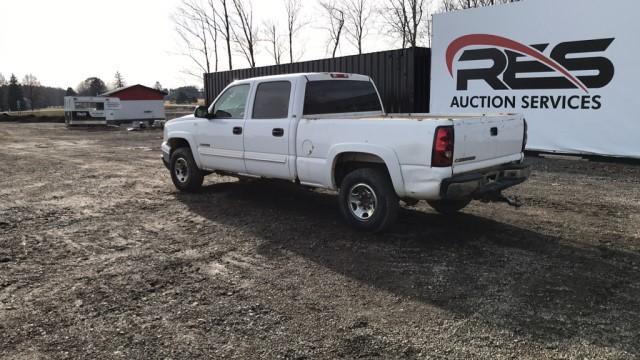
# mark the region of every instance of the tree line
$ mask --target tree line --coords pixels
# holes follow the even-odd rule
[[[44,86],[40,82],[34,74],[28,74],[23,77],[22,81],[19,81],[15,74],[12,73],[8,81],[0,72],[0,111],[21,111],[64,106],[64,96],[98,96],[112,89],[120,88],[126,86],[126,82],[123,75],[118,71],[115,75],[113,80],[108,84],[98,77],[89,77],[78,84],[75,89],[70,86],[66,89]],[[161,91],[168,92],[160,83],[156,81],[154,88]],[[187,93],[192,96],[192,91]]]
[[[0,72],[0,111],[9,111],[30,110],[49,107],[62,106],[64,102],[65,89],[43,86],[34,75],[30,74],[25,75],[21,83],[16,76],[12,73],[8,81]]]
[[[305,44],[297,42],[299,35],[314,24],[303,13],[303,0],[281,0],[282,13],[281,18],[257,19],[251,0],[182,0],[173,17],[182,55],[189,59],[192,66],[183,72],[200,79],[203,73],[217,72],[223,66],[228,70],[234,70],[234,55],[240,55],[252,69],[256,66],[256,53],[265,50],[275,64],[298,61],[304,54]],[[364,40],[373,32],[389,37],[402,47],[430,46],[431,32],[431,20],[433,13],[451,11],[514,2],[520,0],[439,0],[439,6],[434,6],[433,0],[305,0],[304,6],[319,15],[316,19],[325,34],[326,52],[334,58],[345,43],[350,44],[359,55],[364,51]]]

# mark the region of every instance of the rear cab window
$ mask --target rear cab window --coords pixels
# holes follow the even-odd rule
[[[382,111],[380,100],[373,84],[369,81],[345,80],[321,80],[307,82],[303,115],[314,115],[344,113],[361,112],[369,112]]]
[[[283,119],[288,117],[289,113],[289,106],[291,94],[291,81],[276,81],[274,82],[264,82],[259,84],[256,91],[254,102],[252,118],[255,119]]]

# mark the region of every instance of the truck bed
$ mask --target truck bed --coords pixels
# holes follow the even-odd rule
[[[443,126],[453,126],[455,141],[454,150],[453,174],[459,174],[520,160],[523,142],[524,124],[522,115],[516,114],[348,114],[302,117],[298,141],[315,139],[314,143],[326,145],[334,143],[355,142],[377,144],[394,149],[402,165],[409,164],[419,164],[430,165],[431,149],[436,128]]]

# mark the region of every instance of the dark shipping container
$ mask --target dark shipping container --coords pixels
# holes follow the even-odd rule
[[[205,93],[207,104],[211,103],[231,81],[255,77],[292,73],[325,72],[340,72],[361,74],[370,76],[374,81],[380,93],[386,112],[391,113],[424,113],[429,112],[429,98],[430,68],[431,50],[427,48],[410,48],[342,57],[294,63],[205,74]]]

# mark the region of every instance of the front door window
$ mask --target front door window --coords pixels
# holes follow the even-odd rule
[[[214,105],[210,112],[216,118],[223,118],[240,119],[244,118],[246,104],[250,86],[246,84],[231,87],[221,95]]]

